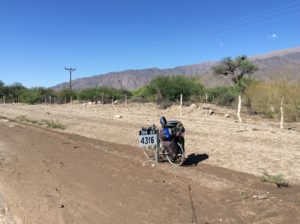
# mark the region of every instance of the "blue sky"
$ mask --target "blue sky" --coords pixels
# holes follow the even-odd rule
[[[252,55],[260,54],[275,50],[300,46],[300,0],[213,0],[207,1],[193,0],[68,0],[0,0],[0,79],[8,85],[18,81],[27,87],[40,86],[49,87],[62,82],[68,81],[68,74],[64,67],[75,67],[76,71],[73,75],[73,79],[116,71],[154,67],[165,68],[197,63],[212,60],[219,60],[227,56],[234,57],[241,54]]]

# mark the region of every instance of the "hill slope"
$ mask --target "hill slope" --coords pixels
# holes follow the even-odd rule
[[[78,90],[88,88],[103,86],[126,89],[136,89],[150,82],[155,77],[161,75],[167,76],[171,75],[175,75],[198,76],[206,86],[218,86],[231,83],[230,81],[221,76],[213,75],[211,68],[218,62],[205,62],[202,63],[166,69],[152,68],[140,70],[129,70],[104,74],[73,80],[73,89]],[[283,78],[292,81],[300,81],[300,47],[296,48],[288,49],[273,52],[263,55],[251,57],[250,60],[258,66],[259,71],[254,74],[254,76],[257,80],[266,81],[276,78]],[[58,90],[64,88],[68,88],[69,82],[59,84],[53,87],[53,89]]]

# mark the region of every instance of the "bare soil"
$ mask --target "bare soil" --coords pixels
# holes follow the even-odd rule
[[[178,107],[173,107],[168,110],[156,110],[154,105],[130,105],[128,109],[117,104],[115,108],[110,105],[29,106],[25,105],[0,105],[0,115],[7,118],[0,119],[0,193],[0,223],[168,223],[300,223],[300,208],[299,165],[300,137],[296,124],[292,124],[292,129],[279,129],[276,123],[258,118],[244,117],[244,124],[236,123],[232,111],[215,108],[217,115],[213,117],[206,117],[205,111],[197,108],[184,108],[183,117],[179,117]],[[165,162],[155,166],[146,160],[137,145],[137,133],[141,125],[158,124],[158,117],[162,113],[168,118],[180,118],[187,129],[186,138],[188,159],[183,167],[175,167]],[[55,131],[15,121],[20,115],[35,120],[44,119],[58,121],[66,126],[65,130]],[[263,169],[273,174],[282,173],[292,186],[288,188],[277,188],[274,184],[262,183],[259,179]],[[230,113],[232,119],[223,117],[223,113]],[[114,118],[120,114],[123,118]]]

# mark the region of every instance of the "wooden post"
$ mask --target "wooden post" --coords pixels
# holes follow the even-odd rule
[[[155,163],[158,164],[159,162],[159,134],[157,133],[159,133],[157,129],[156,131],[157,143],[155,147],[155,156],[154,154],[155,158]]]
[[[240,116],[241,106],[241,95],[239,95],[238,98],[238,105],[237,116],[240,123],[242,122],[242,120]]]
[[[158,94],[156,94],[155,108],[156,111],[155,116],[156,118],[158,114]]]
[[[182,117],[183,116],[182,111],[182,103],[183,97],[181,93],[180,95],[180,116]]]
[[[283,122],[284,118],[283,103],[284,97],[282,97],[281,102],[280,110],[281,114],[280,127],[282,130],[283,128]]]
[[[117,109],[114,104],[114,96],[112,99],[112,106],[117,112]]]
[[[206,117],[208,117],[208,96],[206,92],[206,102],[205,100],[206,104],[205,103],[206,110]]]
[[[138,107],[140,110],[141,97],[139,97],[138,103]]]
[[[125,107],[128,108],[127,99],[127,94],[125,94]]]

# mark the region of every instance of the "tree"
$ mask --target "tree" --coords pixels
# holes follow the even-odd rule
[[[41,100],[41,95],[39,95],[38,91],[37,91],[34,89],[24,89],[21,94],[20,97],[22,103],[26,103],[31,104],[39,103]]]
[[[5,86],[4,82],[0,80],[0,97],[4,96],[4,86]]]
[[[252,74],[256,71],[258,70],[257,66],[250,62],[247,58],[247,56],[239,56],[234,59],[234,61],[231,57],[227,57],[223,59],[220,63],[212,68],[215,74],[220,74],[226,76],[230,76],[231,80],[236,84],[239,84],[240,80],[246,75],[248,74],[248,75]]]
[[[63,102],[68,103],[66,102],[71,102],[71,99],[76,99],[77,94],[75,94],[77,93],[73,91],[69,91],[71,90],[66,88],[64,89],[63,89],[57,93],[61,100]]]
[[[15,102],[19,102],[22,91],[26,89],[26,87],[25,87],[20,83],[15,83],[9,86],[4,86],[4,94],[7,98],[8,99],[10,100],[8,101]]]
[[[137,90],[134,95],[140,97],[144,97],[149,100],[155,100],[157,95],[161,99],[173,101],[179,100],[182,93],[184,100],[189,100],[191,96],[199,96],[203,94],[204,90],[204,86],[200,81],[195,78],[191,78],[182,76],[158,76],[150,82],[150,84],[141,88],[141,89]]]

